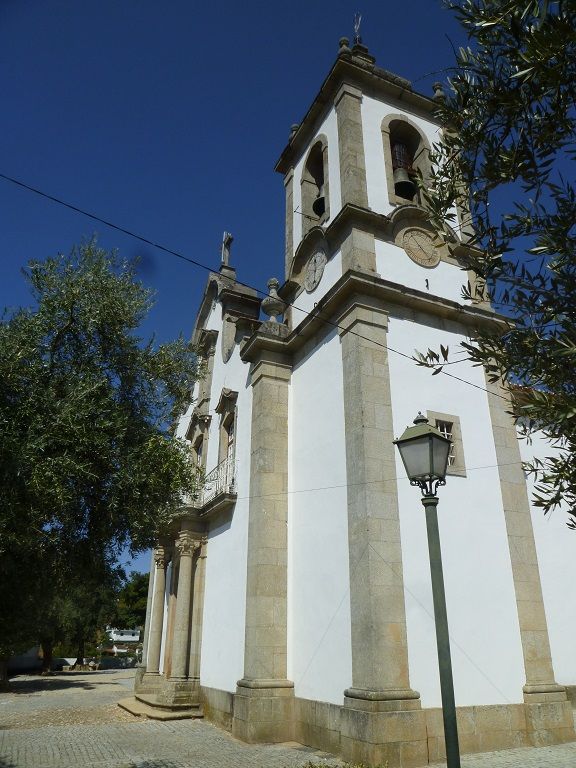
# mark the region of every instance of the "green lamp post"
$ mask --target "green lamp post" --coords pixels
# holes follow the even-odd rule
[[[437,488],[445,484],[451,441],[430,425],[425,417],[419,413],[412,426],[407,428],[401,437],[393,442],[398,448],[411,485],[420,487],[426,518],[437,643],[447,764],[447,768],[460,768],[460,758],[452,670],[446,606],[437,513],[438,499],[436,495]]]

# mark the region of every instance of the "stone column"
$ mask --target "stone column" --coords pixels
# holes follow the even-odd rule
[[[498,384],[490,383],[486,376],[486,386],[489,392],[488,401],[493,431],[514,584],[526,678],[526,683],[523,689],[528,733],[534,745],[538,746],[576,739],[571,706],[567,699],[565,688],[555,682],[535,543],[525,476],[522,469],[520,452],[515,425],[509,413],[512,408],[507,391]]]
[[[362,93],[359,89],[347,84],[343,84],[335,98],[335,106],[337,117],[341,190],[341,205],[352,204],[368,209],[368,201],[361,111]]]
[[[179,570],[177,588],[176,609],[173,635],[172,656],[172,670],[171,679],[186,679],[188,674],[188,663],[190,631],[189,633],[192,596],[192,565],[193,555],[198,544],[188,531],[182,531],[176,542],[176,548],[179,554]]]
[[[192,616],[190,649],[189,670],[189,677],[193,682],[195,688],[199,689],[203,616],[204,600],[206,556],[207,542],[205,538],[201,542],[194,562],[193,577],[193,593]]]
[[[146,667],[148,645],[153,596],[155,559],[154,553],[152,551],[149,578],[145,624],[143,637],[142,658],[142,666]]]
[[[390,383],[386,345],[388,316],[378,299],[354,295],[339,320],[343,367],[348,502],[348,518],[352,659],[352,687],[344,692],[341,737],[343,757],[350,762],[383,763],[398,766],[421,765],[427,763],[427,739],[425,719],[417,692],[411,689],[409,679],[402,559],[394,450]]]
[[[280,355],[260,348],[251,356],[253,397],[252,410],[250,499],[248,539],[244,678],[237,683],[232,730],[234,735],[248,742],[266,741],[271,742],[288,741],[293,739],[293,683],[287,680],[287,485],[288,463],[288,389],[291,367]]]
[[[147,674],[159,675],[162,636],[165,602],[166,574],[166,568],[168,561],[167,553],[165,547],[159,546],[154,550],[154,561],[155,565],[152,609],[152,613],[148,643],[147,668]]]
[[[142,684],[142,678],[146,671],[148,640],[149,636],[152,607],[154,580],[154,566],[155,562],[153,551],[151,558],[147,599],[147,604],[144,631],[143,635],[142,654],[141,661],[137,666],[135,678],[134,690],[138,692]]]

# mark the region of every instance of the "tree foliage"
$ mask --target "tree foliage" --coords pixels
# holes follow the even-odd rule
[[[123,585],[118,594],[112,621],[114,625],[119,628],[129,628],[144,627],[146,615],[148,593],[149,573],[144,573],[133,572]]]
[[[88,242],[73,251],[71,255],[30,262],[26,275],[35,303],[34,309],[21,309],[5,316],[0,324],[0,477],[3,498],[0,513],[0,577],[2,581],[0,651],[14,645],[10,621],[39,629],[38,601],[24,598],[53,583],[65,589],[74,574],[93,587],[124,546],[136,552],[150,545],[156,534],[180,507],[182,494],[193,494],[196,480],[186,445],[171,435],[171,423],[188,399],[197,373],[197,360],[191,347],[182,340],[159,346],[138,337],[138,328],[153,303],[150,291],[135,279],[134,267]],[[17,615],[19,603],[28,606],[30,612],[21,623]]]
[[[444,127],[441,143],[434,148],[432,182],[424,197],[438,232],[446,234],[445,220],[462,233],[470,246],[467,266],[481,279],[464,293],[472,301],[488,300],[507,320],[505,331],[480,331],[464,346],[472,362],[485,365],[490,378],[523,388],[515,410],[526,432],[540,427],[560,448],[559,454],[535,462],[528,468],[537,478],[535,501],[546,513],[564,501],[576,518],[576,395],[574,373],[576,362],[576,191],[574,185],[576,122],[576,0],[445,0],[469,36],[469,47],[460,48],[445,100],[438,103],[438,113]],[[429,354],[421,361],[433,365],[441,361]]]

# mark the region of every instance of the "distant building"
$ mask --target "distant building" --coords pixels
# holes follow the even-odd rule
[[[110,627],[106,627],[106,632],[110,640],[115,643],[138,643],[140,640],[140,628],[124,629],[119,629]]]
[[[144,666],[137,678],[137,696],[148,705],[200,712],[249,742],[297,741],[340,754],[349,761],[418,767],[441,758],[444,746],[425,524],[417,490],[409,486],[392,442],[421,410],[453,443],[447,483],[441,494],[439,512],[462,752],[574,740],[572,712],[564,686],[576,684],[572,647],[576,615],[565,599],[575,568],[565,530],[546,526],[537,511],[533,525],[519,447],[505,392],[488,383],[483,371],[465,360],[452,370],[462,381],[416,367],[410,357],[414,349],[456,347],[479,327],[499,328],[499,318],[489,306],[462,302],[466,250],[466,228],[456,224],[448,246],[437,247],[414,177],[430,178],[428,151],[439,135],[434,99],[417,93],[405,79],[380,69],[365,47],[342,39],[338,57],[302,122],[294,128],[275,168],[283,175],[286,192],[285,280],[264,301],[238,280],[230,259],[230,237],[225,237],[220,270],[210,275],[193,332],[208,367],[177,432],[190,441],[207,482],[198,499],[190,499],[169,536],[155,548],[144,643]]]

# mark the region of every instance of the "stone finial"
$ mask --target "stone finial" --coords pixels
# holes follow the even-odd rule
[[[433,89],[434,93],[432,97],[434,101],[439,102],[444,102],[446,98],[443,88],[443,84],[440,82],[435,82],[433,85]]]
[[[261,305],[263,313],[269,316],[269,320],[265,322],[278,323],[277,316],[283,314],[285,305],[281,298],[278,295],[277,291],[280,286],[279,281],[275,278],[271,278],[267,284],[269,295],[262,300]]]
[[[289,140],[291,141],[297,132],[299,128],[300,127],[298,123],[295,123],[291,125]]]
[[[345,37],[341,37],[339,41],[339,48],[338,55],[346,54],[350,54],[349,38]]]

